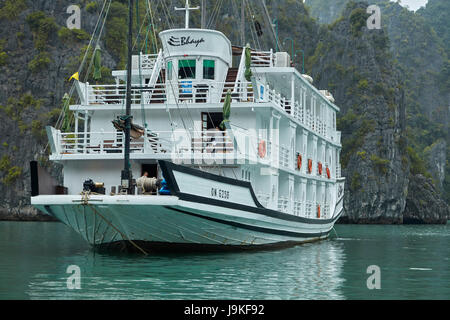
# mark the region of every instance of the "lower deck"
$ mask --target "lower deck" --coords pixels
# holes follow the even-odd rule
[[[336,205],[343,192],[344,180],[330,180],[318,181],[314,179],[310,179],[272,168],[256,164],[204,165],[192,165],[182,166],[188,168],[192,168],[203,174],[211,174],[221,178],[225,178],[243,182],[250,183],[253,193],[262,207],[299,217],[310,218],[329,219],[333,213],[333,209]],[[119,196],[121,179],[120,175],[123,168],[123,159],[111,159],[109,160],[72,160],[63,162],[64,185],[67,195],[79,195],[83,190],[85,181],[90,180],[94,182],[103,184],[106,196]],[[165,179],[159,160],[135,160],[131,162],[132,177],[135,181],[146,173],[150,178]],[[213,198],[221,188],[219,187],[212,191],[212,182],[194,178],[188,178],[185,184],[185,188],[204,197]]]

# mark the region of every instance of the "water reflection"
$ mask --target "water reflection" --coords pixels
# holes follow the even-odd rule
[[[100,254],[89,251],[79,254],[56,259],[55,264],[60,267],[35,274],[30,281],[27,294],[32,299],[196,299],[344,299],[341,288],[344,280],[341,276],[344,260],[342,244],[330,240],[277,251],[242,253],[181,255],[132,256]],[[72,264],[79,265],[82,271],[82,290],[67,290],[66,285],[67,276],[63,267]]]

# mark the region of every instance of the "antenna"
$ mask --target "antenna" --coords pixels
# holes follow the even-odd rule
[[[201,9],[202,12],[201,17],[201,28],[204,29],[206,28],[206,0],[202,0]]]
[[[200,8],[199,6],[195,7],[190,7],[189,4],[189,0],[186,0],[186,3],[185,8],[179,8],[175,7],[175,10],[178,11],[184,11],[186,12],[185,23],[185,28],[188,29],[189,27],[189,19],[190,11],[195,10],[199,10]]]
[[[242,0],[241,5],[241,43],[244,48],[245,45],[245,0]]]

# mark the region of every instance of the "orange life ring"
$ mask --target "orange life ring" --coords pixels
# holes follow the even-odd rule
[[[300,170],[302,165],[302,158],[301,154],[298,154],[297,159],[297,169]]]
[[[321,214],[320,216],[320,203],[318,206],[317,214],[317,218],[320,218]]]
[[[328,179],[330,179],[331,175],[330,173],[330,169],[327,167],[326,166],[326,171]]]
[[[319,175],[322,175],[322,163],[320,162],[318,162],[318,169]]]
[[[264,140],[262,140],[259,142],[258,149],[258,155],[261,157],[259,158],[264,158],[266,154],[266,144]]]
[[[311,173],[312,171],[312,159],[308,159],[308,172]]]

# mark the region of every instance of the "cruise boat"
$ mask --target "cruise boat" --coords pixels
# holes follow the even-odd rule
[[[73,80],[79,103],[69,106],[75,117],[73,132],[65,132],[61,128],[47,127],[50,149],[50,160],[63,165],[64,185],[43,193],[41,169],[32,164],[32,205],[39,210],[54,217],[77,232],[94,248],[127,248],[147,253],[157,249],[253,249],[298,244],[325,239],[342,213],[345,178],[341,177],[340,156],[341,136],[336,127],[336,114],[339,110],[330,92],[315,88],[312,78],[293,67],[287,52],[259,51],[248,46],[233,46],[227,36],[216,30],[189,28],[189,2],[186,2],[186,28],[172,29],[159,33],[161,48],[157,54],[128,54],[127,70],[112,71],[116,84],[95,84]]]

